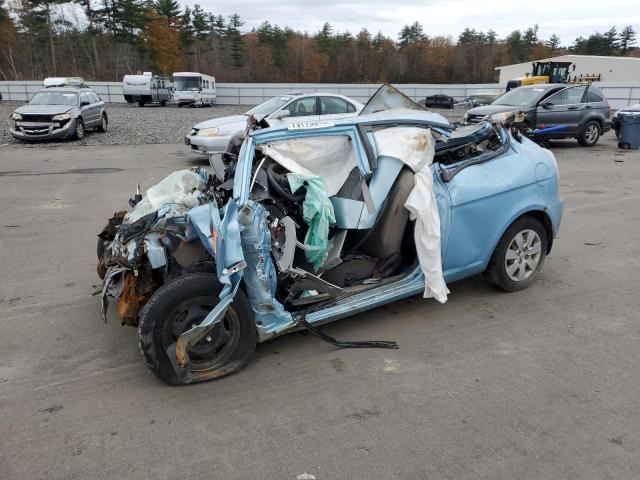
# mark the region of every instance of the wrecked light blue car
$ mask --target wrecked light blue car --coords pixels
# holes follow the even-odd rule
[[[366,109],[364,115],[334,122],[307,123],[253,130],[245,137],[236,158],[226,164],[224,175],[213,175],[204,170],[176,172],[171,180],[152,187],[141,201],[138,197],[131,212],[118,212],[100,235],[98,271],[105,280],[103,295],[105,311],[109,296],[118,300],[118,312],[124,324],[137,325],[139,348],[148,367],[163,381],[174,384],[200,382],[236,372],[248,363],[256,344],[304,327],[338,347],[397,347],[393,342],[338,341],[321,333],[316,326],[412,296],[421,295],[445,302],[450,283],[483,272],[488,281],[505,291],[523,290],[537,278],[558,231],[564,205],[558,191],[558,172],[554,155],[525,138],[508,125],[484,123],[454,128],[440,115],[412,108]]]

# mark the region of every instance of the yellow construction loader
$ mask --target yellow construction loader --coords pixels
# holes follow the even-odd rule
[[[521,86],[535,84],[560,83],[568,83],[570,74],[569,69],[573,62],[555,62],[541,61],[532,63],[532,73],[521,77],[509,80],[506,89],[507,91]]]

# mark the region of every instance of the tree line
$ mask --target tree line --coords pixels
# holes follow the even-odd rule
[[[176,0],[0,0],[0,80],[37,80],[49,76],[81,76],[91,80],[121,81],[122,75],[150,70],[166,75],[183,70],[215,75],[218,81],[235,82],[444,83],[481,83],[497,81],[496,66],[522,62],[567,53],[603,55],[636,55],[636,33],[630,24],[618,32],[615,26],[605,33],[596,32],[586,37],[578,37],[572,45],[563,47],[557,34],[542,40],[537,25],[522,31],[515,30],[501,40],[494,31],[478,31],[467,27],[456,39],[450,36],[430,36],[419,22],[404,26],[395,39],[363,28],[356,34],[336,31],[328,22],[316,33],[301,32],[266,21],[256,28],[246,29],[239,14],[225,16],[206,11],[198,4],[182,8]]]

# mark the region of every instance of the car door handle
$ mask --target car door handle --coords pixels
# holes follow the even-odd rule
[[[580,107],[576,106],[570,106],[569,105],[568,110],[576,110]]]
[[[586,104],[585,109],[590,109],[593,107],[591,105],[587,105]]]

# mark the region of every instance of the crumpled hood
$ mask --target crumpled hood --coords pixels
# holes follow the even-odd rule
[[[75,108],[74,106],[64,105],[25,105],[16,109],[15,111],[20,114],[27,114],[50,115],[63,114]]]
[[[193,128],[197,129],[212,128],[214,127],[219,128],[221,134],[232,134],[244,129],[246,126],[248,117],[245,115],[236,115],[234,116],[230,116],[212,119],[196,124]]]
[[[473,108],[468,110],[467,114],[472,115],[480,115],[484,116],[499,113],[510,112],[525,111],[530,109],[530,107],[522,106],[500,105],[487,105]]]

